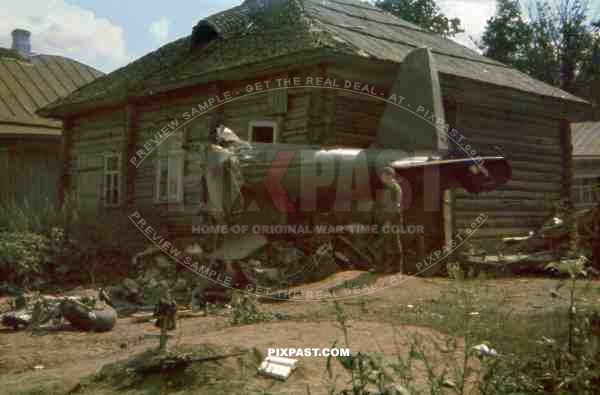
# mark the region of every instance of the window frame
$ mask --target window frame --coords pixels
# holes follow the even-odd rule
[[[248,127],[248,142],[256,142],[254,134],[254,128],[259,127],[271,127],[273,130],[273,144],[278,143],[279,139],[279,125],[277,121],[273,120],[254,120],[249,122]]]
[[[102,191],[102,199],[104,207],[110,208],[113,207],[119,207],[122,202],[122,153],[116,152],[107,152],[103,154]],[[112,186],[114,183],[113,177],[116,177],[117,181],[116,183],[117,187],[117,202],[115,203],[109,201],[107,193],[110,187],[106,177],[109,176],[111,181]],[[113,158],[117,158],[117,165],[116,170],[108,170],[108,160]]]
[[[180,144],[174,148],[169,145],[164,148],[158,147],[157,154],[158,156],[155,161],[155,181],[154,204],[169,204],[182,203],[184,199],[184,174],[185,168],[186,152],[183,147],[186,136],[185,130],[174,131],[173,134],[180,134],[179,140]],[[166,184],[167,188],[166,197],[161,196],[161,184],[162,170],[165,163],[167,167]],[[172,194],[169,190],[170,185],[169,181],[173,175],[176,179],[177,191]],[[176,166],[172,168],[169,161],[177,159]],[[163,144],[169,144],[166,140]],[[168,138],[176,136],[169,136]]]
[[[588,205],[596,203],[596,188],[600,187],[600,182],[597,177],[579,177],[574,180],[574,191],[575,203],[581,205]]]

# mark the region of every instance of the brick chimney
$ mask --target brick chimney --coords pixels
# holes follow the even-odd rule
[[[30,38],[31,34],[30,31],[22,29],[16,29],[12,31],[12,49],[18,52],[21,56],[28,57],[31,55],[31,47]]]

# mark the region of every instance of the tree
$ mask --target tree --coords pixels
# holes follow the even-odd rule
[[[592,24],[592,44],[589,50],[589,55],[585,60],[580,73],[579,79],[585,81],[589,81],[589,88],[590,92],[584,96],[597,105],[600,105],[600,20],[599,20]],[[596,111],[595,119],[600,121],[600,111]]]
[[[591,23],[587,18],[588,8],[588,0],[529,0],[528,21],[521,14],[520,4],[519,0],[499,0],[496,14],[488,21],[483,38],[482,49],[485,55],[520,69],[536,78],[574,93],[579,93],[580,87],[597,78],[600,67],[600,40],[597,26]]]
[[[552,15],[552,10],[547,2],[539,0],[535,0],[536,2],[530,6],[529,14],[530,16],[530,25],[532,33],[532,39],[526,53],[525,73],[526,72],[536,78],[555,86],[560,86],[560,60],[558,46],[558,30],[555,24],[555,15]]]
[[[409,22],[411,22],[425,29],[436,33],[446,37],[451,37],[464,31],[461,27],[461,21],[457,18],[449,18],[443,14],[434,0],[376,0],[375,5],[380,8],[393,14]]]
[[[488,20],[482,39],[482,44],[480,47],[486,56],[506,64],[512,65],[519,69],[524,71],[527,66],[526,54],[532,40],[532,29],[524,20],[518,0],[499,0],[497,6],[495,15]]]
[[[589,5],[587,0],[561,0],[558,4],[554,11],[555,28],[557,29],[556,36],[556,45],[558,49],[558,62],[560,65],[560,86],[567,91],[575,91],[582,70],[585,64],[591,57],[590,49],[593,43],[593,37],[591,29],[591,25],[587,21],[587,13],[589,9]]]

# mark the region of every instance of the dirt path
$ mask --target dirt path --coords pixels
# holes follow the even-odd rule
[[[21,333],[2,336],[1,354],[9,356],[12,369],[3,368],[0,378],[0,386],[7,389],[9,394],[35,390],[42,387],[61,393],[73,388],[82,378],[98,371],[104,364],[127,358],[150,347],[156,346],[156,340],[144,340],[140,338],[140,331],[157,333],[149,324],[134,324],[128,319],[121,319],[118,324],[118,330],[109,334],[88,334],[76,332],[54,333],[39,337],[34,337]],[[233,327],[217,330],[207,330],[212,326],[205,323],[212,318],[200,318],[183,321],[181,332],[175,333],[170,345],[182,344],[189,345],[209,344],[247,348],[254,347],[266,356],[269,348],[329,348],[337,339],[338,347],[342,347],[344,336],[336,322],[282,322]],[[376,352],[392,359],[399,355],[405,358],[408,354],[411,336],[418,336],[423,342],[423,346],[436,362],[460,359],[462,344],[454,351],[444,355],[435,350],[432,340],[437,344],[445,344],[445,337],[436,331],[415,327],[402,327],[394,328],[389,324],[374,322],[349,322],[349,340],[351,352]],[[333,368],[334,375],[340,377],[330,382],[326,373],[326,358],[321,356],[299,357],[300,367],[286,383],[254,376],[248,384],[257,391],[269,387],[273,392],[292,393],[305,393],[308,384],[314,394],[326,393],[327,386],[333,382],[342,387],[349,377],[339,366]],[[417,385],[424,385],[425,374],[422,368],[416,370]],[[44,369],[35,369],[35,365],[42,365]],[[119,346],[127,343],[126,349]]]
[[[145,334],[158,332],[151,323],[134,323],[130,318],[122,318],[113,331],[105,334],[62,331],[33,336],[25,332],[0,331],[0,392],[10,394],[31,391],[44,387],[46,393],[64,393],[83,378],[96,372],[105,364],[126,358],[157,345],[157,340],[145,338]],[[337,338],[339,347],[343,344],[343,334],[336,322],[332,304],[321,302],[286,302],[261,305],[262,309],[296,317],[294,321],[283,321],[235,327],[229,325],[228,310],[223,310],[222,315],[183,320],[169,344],[210,344],[256,348],[266,356],[267,348],[328,348]],[[451,294],[457,290],[456,283],[446,279],[429,279],[415,278],[404,283],[363,297],[369,310],[376,312],[371,321],[355,319],[349,323],[349,343],[352,352],[377,352],[390,358],[407,356],[412,334],[423,338],[423,348],[444,366],[459,358],[463,348],[459,340],[456,351],[446,352],[434,349],[432,339],[437,339],[438,344],[444,344],[445,336],[431,329],[409,326],[401,326],[394,328],[376,313],[397,306],[418,305],[434,299],[442,303],[452,303]],[[548,279],[504,279],[462,283],[461,287],[477,287],[483,298],[502,301],[521,314],[527,315],[555,308],[565,308],[568,304],[568,288],[563,286],[553,298],[549,296],[550,290],[556,287],[559,281]],[[301,357],[301,366],[285,384],[252,375],[248,382],[257,389],[270,387],[273,392],[306,393],[306,384],[311,385],[311,393],[320,393],[327,383],[325,357]],[[320,290],[332,288],[342,283],[355,280],[361,272],[345,272],[320,283],[308,285],[306,289]],[[600,303],[600,283],[592,282],[585,292],[581,292],[579,299],[588,303]],[[417,368],[417,380],[423,382],[425,375],[421,368]],[[343,302],[347,304],[359,303],[360,298]],[[341,380],[347,379],[343,372],[337,369]],[[376,284],[387,280],[375,279]]]

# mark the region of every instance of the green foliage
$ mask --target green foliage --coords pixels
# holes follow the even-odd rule
[[[31,206],[26,202],[19,204],[12,202],[6,202],[0,203],[0,268],[1,278],[13,285],[20,286],[31,286],[43,281],[55,267],[54,263],[61,254],[67,237],[64,231],[70,229],[77,216],[76,206],[72,200],[67,199],[64,205],[59,209],[49,202],[42,206]]]
[[[580,307],[576,305],[577,280],[588,275],[585,266],[586,261],[583,257],[565,269],[569,274],[569,304],[565,319],[568,324],[566,340],[543,337],[536,342],[536,347],[527,355],[514,356],[508,355],[504,358],[489,362],[484,365],[485,373],[482,394],[524,393],[595,394],[600,384],[600,350],[599,346],[600,328],[599,312],[584,306]],[[565,283],[559,283],[554,291],[562,287]]]
[[[457,18],[449,18],[442,13],[439,7],[434,0],[377,0],[375,3],[376,6],[397,16],[409,22],[411,22],[427,30],[441,35],[445,37],[451,37],[464,31],[461,27],[461,21]]]
[[[72,224],[70,236],[65,247],[64,255],[65,259],[60,269],[63,275],[78,280],[86,278],[92,285],[96,283],[99,272],[101,273],[117,275],[119,270],[127,272],[127,267],[123,267],[122,263],[129,260],[128,258],[131,254],[132,237],[138,236],[137,232],[127,232],[130,225],[127,214],[118,212],[110,213],[100,216],[93,213],[81,213],[76,223]]]
[[[63,239],[63,234],[61,230],[54,228],[51,232],[50,237],[40,234],[29,232],[0,232],[0,269],[1,277],[10,283],[22,286],[32,285],[31,283],[36,279],[40,280],[42,276],[47,270],[49,264],[53,262],[57,255],[60,252]]]
[[[484,51],[484,55],[499,61],[503,63],[512,65],[519,69],[524,70],[526,65],[526,53],[533,34],[530,27],[524,20],[518,0],[498,0],[496,14],[487,21],[487,26],[482,39],[482,43],[481,47]]]
[[[5,202],[0,202],[0,231],[11,232],[28,232],[49,235],[57,227],[68,231],[77,220],[79,215],[79,211],[75,200],[67,198],[62,207],[57,207],[49,201],[44,206],[32,206],[26,201],[19,205],[15,201]]]
[[[487,56],[515,67],[541,80],[571,92],[578,93],[581,83],[587,84],[600,79],[600,35],[597,23],[590,23],[588,18],[589,2],[585,0],[559,0],[550,2],[546,0],[531,0],[526,18],[522,15],[521,4],[518,0],[500,0],[497,6],[496,14],[488,20],[482,40],[481,48]]]
[[[328,391],[329,395],[363,395],[376,394],[381,395],[414,394],[419,393],[415,385],[416,379],[413,367],[416,361],[425,369],[430,394],[442,394],[447,392],[443,391],[449,384],[453,385],[456,393],[464,393],[464,383],[467,375],[471,373],[466,367],[456,370],[457,377],[462,378],[462,383],[458,387],[451,381],[447,379],[447,373],[445,369],[438,369],[426,348],[421,337],[415,335],[410,337],[410,350],[407,356],[398,352],[394,361],[387,361],[383,356],[373,353],[352,352],[347,356],[338,355],[335,359],[351,376],[348,388],[340,390],[335,384],[330,384]],[[347,315],[339,303],[335,302],[335,308],[337,324],[344,334],[345,347],[350,349],[348,334],[349,325]],[[332,366],[333,357],[329,356],[326,362],[326,370],[330,381],[334,381]],[[456,349],[456,342],[450,341],[442,346],[443,352],[450,353]],[[468,347],[465,351],[465,365],[471,355]],[[330,348],[334,349],[338,343],[336,339]],[[435,343],[434,339],[426,339],[430,342]]]
[[[26,202],[19,204],[12,202],[0,203],[0,268],[1,278],[11,284],[19,286],[33,285],[43,280],[64,281],[76,281],[89,280],[95,284],[99,262],[106,269],[113,269],[123,271],[128,268],[121,263],[130,255],[131,237],[137,236],[139,232],[128,232],[128,218],[126,213],[113,212],[100,215],[96,212],[83,212],[75,199],[67,197],[60,208],[50,204],[43,206],[31,206]],[[106,270],[102,272],[113,274],[113,270]]]
[[[274,319],[273,315],[269,313],[260,312],[255,302],[251,296],[237,292],[235,292],[232,303],[232,325],[248,325],[263,322],[270,321]]]
[[[370,393],[367,388],[371,386],[376,386],[380,391],[380,393],[384,393],[386,385],[390,384],[390,381],[384,372],[384,367],[383,360],[377,355],[358,352],[353,354],[351,351],[350,355],[339,355],[335,358],[341,366],[351,374],[350,389],[346,389],[339,392],[335,386],[330,386],[329,391],[330,395],[342,394],[366,395]],[[335,300],[336,321],[344,336],[345,347],[350,348],[348,333],[349,327],[346,314],[341,305]],[[326,362],[326,367],[330,380],[333,379],[332,366],[333,356],[329,355]],[[336,348],[337,340],[335,340],[330,348],[332,349]]]

